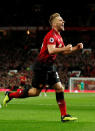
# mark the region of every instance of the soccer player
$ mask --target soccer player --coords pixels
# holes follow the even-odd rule
[[[65,46],[62,38],[60,34],[61,31],[64,31],[64,21],[62,17],[61,17],[59,13],[55,13],[50,16],[49,22],[51,26],[51,30],[47,33],[43,41],[43,43],[41,49],[34,66],[33,72],[32,87],[26,90],[18,92],[20,93],[18,94],[12,95],[12,93],[8,92],[6,94],[3,103],[5,105],[13,98],[23,98],[30,97],[39,96],[40,93],[43,88],[46,84],[50,85],[51,88],[52,86],[55,90],[56,100],[58,104],[60,110],[61,116],[61,121],[63,122],[68,121],[72,121],[78,119],[75,117],[73,117],[67,113],[66,107],[66,103],[64,97],[64,90],[62,85],[58,74],[57,71],[55,64],[56,57],[58,53],[67,54],[69,54],[75,51],[79,50],[83,48],[83,44],[81,43],[79,43],[75,46],[73,48],[71,44],[69,44],[66,46]]]
[[[15,85],[10,88],[10,98],[9,102],[12,98],[19,98],[19,94],[21,94],[21,92],[26,92],[26,89],[27,91],[30,87],[29,83],[28,85],[27,82],[27,77],[24,75],[20,75],[19,79],[20,81],[18,85],[17,86]],[[5,94],[9,93],[8,91],[4,94],[7,95]],[[6,97],[7,97],[7,96],[6,95]],[[20,97],[21,97],[21,96],[20,95]]]

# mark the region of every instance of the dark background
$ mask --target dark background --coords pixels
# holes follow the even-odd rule
[[[76,1],[65,0],[59,1],[61,0],[56,1],[44,0],[8,0],[2,0],[4,1],[0,2],[0,26],[37,26],[42,25],[44,26],[48,25],[48,21],[49,17],[52,13],[59,12],[65,20],[66,22],[66,26],[95,26],[95,4],[94,4],[95,2],[87,1],[76,0]]]
[[[29,0],[25,1],[21,0],[12,0],[6,1],[8,0],[4,0],[0,2],[0,47],[10,47],[10,49],[14,48],[15,46],[19,48],[26,48],[27,45],[28,49],[35,48],[40,48],[43,41],[43,39],[45,35],[49,30],[50,26],[48,21],[51,14],[56,12],[60,13],[64,20],[66,21],[65,26],[65,30],[62,34],[63,39],[65,43],[65,45],[69,43],[71,43],[74,45],[79,42],[83,42],[84,44],[84,48],[95,48],[95,35],[94,37],[95,31],[95,2],[87,1],[86,2],[81,0],[79,1],[73,1],[67,0],[63,1],[57,0],[59,1],[41,0]],[[30,32],[29,36],[27,33],[27,29],[29,27]],[[36,27],[35,31],[31,28]],[[40,31],[39,27],[43,27]],[[14,27],[16,28],[11,28]],[[44,28],[47,27],[49,28]]]

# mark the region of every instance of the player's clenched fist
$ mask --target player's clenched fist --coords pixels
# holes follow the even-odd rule
[[[71,51],[72,51],[72,45],[71,44],[67,44],[69,45],[65,46],[66,50]]]
[[[83,49],[83,43],[78,43],[77,45],[78,49]]]

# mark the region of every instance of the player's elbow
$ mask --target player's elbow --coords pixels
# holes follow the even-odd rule
[[[54,50],[53,49],[49,49],[51,50],[48,50],[48,52],[50,55],[54,54]]]
[[[55,54],[51,51],[49,51],[49,55]]]

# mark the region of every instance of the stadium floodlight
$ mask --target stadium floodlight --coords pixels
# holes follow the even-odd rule
[[[95,78],[87,77],[70,77],[69,82],[69,91],[72,92],[80,92],[91,91],[95,91]]]

